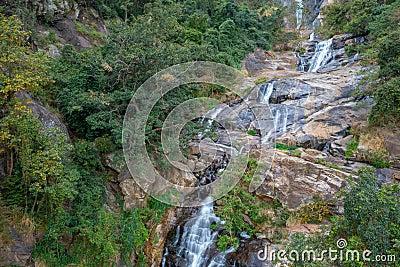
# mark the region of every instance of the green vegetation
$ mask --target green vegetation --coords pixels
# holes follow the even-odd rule
[[[263,163],[259,163],[254,159],[249,159],[243,178],[230,193],[226,195],[220,200],[221,204],[217,205],[214,213],[222,219],[226,223],[219,225],[223,230],[218,239],[217,244],[219,248],[225,250],[231,246],[236,247],[238,244],[238,237],[241,232],[245,232],[251,236],[255,237],[256,233],[261,233],[272,227],[276,229],[275,237],[270,237],[278,243],[284,234],[281,228],[286,226],[286,222],[291,214],[286,207],[284,207],[277,201],[268,202],[260,198],[254,193],[248,191],[249,186],[257,167]],[[274,213],[274,218],[268,216],[268,212]]]
[[[99,42],[103,41],[105,37],[104,34],[103,34],[99,32],[95,29],[90,28],[90,27],[83,24],[79,22],[76,22],[76,27],[77,31],[86,36],[91,40],[93,41],[97,41],[98,45],[99,43]]]
[[[298,149],[294,149],[296,150],[291,150],[291,155],[295,157],[301,157],[302,151]]]
[[[249,180],[251,181],[252,176],[254,173],[258,164],[256,160],[250,159],[247,166],[247,169],[241,182],[228,194],[221,199],[222,205],[216,207],[215,214],[221,218],[225,223],[221,226],[226,233],[220,236],[217,244],[221,248],[225,249],[229,246],[234,246],[238,245],[238,240],[237,238],[241,232],[245,231],[250,235],[254,235],[257,228],[270,219],[263,215],[263,211],[269,207],[268,203],[261,201],[253,194],[248,191]]]
[[[284,144],[277,143],[273,145],[273,147],[279,150],[286,150],[290,151],[295,150],[299,147],[295,146],[288,146]]]
[[[249,130],[248,129],[247,134],[254,136],[258,134],[258,131],[256,130]]]
[[[53,79],[57,82],[55,91],[59,92],[55,99],[70,128],[76,136],[90,140],[107,135],[116,145],[120,146],[121,123],[127,105],[136,89],[148,78],[158,71],[175,64],[195,60],[210,60],[238,67],[245,54],[257,47],[268,49],[272,46],[277,35],[273,35],[272,32],[280,33],[279,27],[274,25],[280,21],[281,17],[279,9],[266,16],[260,18],[257,12],[233,1],[216,1],[214,5],[206,6],[199,3],[203,1],[165,2],[157,1],[146,6],[146,13],[137,16],[128,23],[116,22],[109,26],[110,33],[104,42],[104,47],[89,49],[79,53],[70,46],[64,46],[61,57],[53,62]],[[160,128],[169,111],[178,103],[196,96],[213,96],[223,93],[225,89],[212,86],[192,85],[182,87],[164,96],[154,108],[150,116],[146,137],[150,149],[159,152]]]
[[[358,141],[356,140],[352,140],[348,143],[347,143],[345,155],[344,155],[346,159],[348,159],[355,156],[355,154],[357,151],[358,145]]]
[[[268,81],[266,77],[261,77],[257,79],[256,79],[254,83],[257,85],[264,83],[266,83]]]
[[[323,165],[329,168],[335,169],[338,170],[343,171],[345,170],[341,167],[337,165],[326,161],[326,159],[322,158],[317,158],[315,161],[315,163]]]
[[[398,16],[400,8],[400,2],[392,0],[388,1],[380,0],[358,0],[354,1],[346,0],[340,0],[322,10],[325,16],[324,21],[323,33],[330,36],[344,31],[359,36],[366,36],[370,42],[357,47],[357,50],[363,52],[363,56],[369,63],[376,62],[380,67],[378,72],[370,77],[371,85],[371,92],[374,97],[376,104],[373,108],[369,118],[372,125],[383,125],[388,124],[397,125],[400,121],[400,41],[400,17]],[[350,47],[351,50],[356,51],[355,47]]]
[[[108,29],[110,33],[104,36],[95,31],[93,27],[76,22],[77,30],[92,39],[98,40],[98,46],[79,51],[70,45],[65,45],[61,51],[61,58],[50,59],[40,52],[33,53],[28,42],[30,33],[22,29],[34,29],[37,19],[51,26],[55,18],[51,17],[30,19],[30,13],[24,1],[17,0],[3,9],[5,13],[17,13],[27,25],[23,24],[17,17],[0,15],[0,124],[0,156],[5,160],[6,174],[0,185],[0,245],[7,245],[10,239],[8,226],[40,236],[34,247],[33,259],[49,266],[77,265],[82,266],[115,266],[120,259],[127,266],[146,266],[145,246],[150,239],[150,229],[160,221],[168,206],[152,199],[147,199],[146,206],[124,211],[120,192],[113,192],[117,203],[110,203],[110,180],[116,179],[115,174],[103,165],[107,153],[118,152],[121,147],[121,126],[126,107],[137,88],[153,74],[171,65],[194,60],[210,60],[239,67],[245,54],[257,48],[270,49],[284,34],[280,27],[282,19],[282,10],[268,2],[246,1],[258,9],[251,9],[243,3],[229,0],[211,1],[122,1],[92,0],[85,3],[97,9],[102,17],[112,18],[121,17],[125,19],[109,22]],[[195,84],[181,87],[160,99],[150,115],[146,132],[148,146],[155,158],[163,152],[160,143],[160,128],[170,110],[183,101],[195,97],[210,96],[216,98],[223,96],[225,89],[217,86]],[[61,114],[67,123],[72,139],[67,141],[66,135],[57,128],[44,129],[42,123],[32,113],[22,96],[25,92]],[[235,192],[235,198],[240,197],[246,202],[237,209],[238,214],[245,214],[250,210],[249,218],[256,223],[261,220],[262,202],[252,208],[255,197],[245,191],[243,186]],[[234,243],[237,228],[251,229],[252,225],[244,225],[243,217],[230,221],[226,229],[227,237],[221,237],[219,247]],[[35,40],[45,47],[54,42],[55,33],[50,30],[48,35],[36,36]],[[183,129],[182,136],[192,136],[199,124],[192,123]],[[229,214],[234,211],[228,209],[220,213]],[[210,132],[209,137],[218,138]]]
[[[299,208],[295,214],[298,219],[301,223],[321,223],[324,218],[328,218],[331,216],[331,212],[329,208],[333,205],[332,203],[325,201],[319,197],[315,195],[313,202],[311,202]]]
[[[376,151],[368,151],[366,154],[366,158],[367,162],[374,166],[378,168],[389,168],[391,165],[389,159],[389,155],[388,151],[384,150],[378,150]]]
[[[347,246],[343,249],[344,253],[349,250],[357,250],[361,253],[366,249],[373,251],[369,258],[374,259],[375,255],[394,255],[398,260],[400,255],[398,247],[400,238],[400,233],[398,227],[400,220],[400,203],[399,199],[400,193],[400,189],[399,184],[378,186],[378,181],[373,168],[363,168],[358,172],[359,177],[357,184],[350,181],[350,190],[343,192],[344,204],[344,217],[332,217],[330,226],[322,228],[320,233],[315,233],[310,236],[300,233],[293,235],[290,242],[285,249],[289,250],[296,249],[301,252],[305,249],[314,249],[320,253],[328,248],[337,249],[336,242],[338,239],[343,238],[347,240]],[[396,262],[363,262],[361,255],[359,260],[349,260],[341,263],[337,260],[334,264],[340,264],[340,266],[398,266]],[[327,260],[322,262],[301,261],[294,262],[292,266],[326,266],[333,263]]]

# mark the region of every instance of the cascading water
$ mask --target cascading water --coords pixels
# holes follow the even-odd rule
[[[329,39],[319,42],[316,46],[315,53],[309,62],[310,62],[310,66],[308,72],[315,72],[322,66],[327,64],[332,59],[333,55],[332,50],[333,52],[332,42],[333,44],[333,39]]]
[[[219,232],[210,228],[211,224],[222,223],[219,218],[213,212],[213,202],[211,197],[208,197],[203,200],[204,205],[199,209],[192,209],[197,210],[197,214],[176,229],[175,237],[171,243],[165,247],[164,254],[161,265],[163,267],[198,267],[209,266],[220,267],[225,266],[225,260],[226,254],[230,251],[214,253],[212,252],[217,251],[215,243]],[[198,180],[197,186],[202,186],[211,183],[217,179],[222,171],[226,169],[231,156],[240,153],[234,148],[215,142],[213,144],[220,153],[216,160],[210,163],[208,167],[203,170],[193,173]],[[200,140],[209,132],[213,130],[217,130],[213,128],[213,122],[224,109],[224,106],[219,106],[205,113],[201,121],[205,128],[198,136]]]
[[[302,24],[303,16],[303,8],[304,8],[302,0],[296,0],[296,29],[300,29]]]
[[[259,102],[262,103],[266,104],[271,106],[273,114],[274,120],[274,126],[276,135],[280,134],[284,134],[287,130],[288,115],[289,113],[287,107],[283,105],[270,104],[270,99],[274,89],[275,81],[271,81],[261,86],[260,91],[261,95],[259,98]],[[273,133],[271,132],[272,133],[267,133],[267,139]]]
[[[308,62],[306,58],[300,57],[298,53],[295,55],[298,57],[299,61],[297,69],[299,71],[304,71],[302,72],[306,71],[307,66]]]
[[[223,109],[223,107],[216,107],[216,108],[209,111],[204,115],[201,121],[202,124],[204,124],[205,119],[208,118],[209,118],[207,121],[206,129],[198,135],[201,140],[205,135],[205,134],[211,130],[213,121],[216,119],[219,114]]]
[[[272,94],[274,87],[274,81],[272,81],[268,83],[263,85],[261,89],[260,87],[260,91],[263,95],[260,100],[260,102],[265,104],[269,104],[269,100]]]
[[[206,205],[203,205],[197,215],[187,221],[184,225],[183,230],[178,226],[175,238],[173,242],[170,246],[170,249],[176,250],[174,257],[179,259],[179,261],[174,262],[173,265],[168,265],[167,257],[170,255],[167,247],[162,262],[162,267],[176,266],[183,267],[198,267],[209,266],[220,267],[225,266],[225,256],[230,251],[217,253],[218,254],[212,256],[212,253],[209,253],[213,248],[216,239],[219,232],[211,229],[210,226],[216,223],[220,223],[220,218],[213,213],[213,204],[212,199],[208,198],[205,201]]]

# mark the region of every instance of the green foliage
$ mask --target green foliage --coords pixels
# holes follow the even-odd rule
[[[261,77],[257,79],[256,79],[254,83],[257,85],[260,84],[267,82],[267,78],[265,77]]]
[[[258,131],[256,130],[249,130],[248,129],[247,134],[254,136],[258,134]]]
[[[388,151],[384,150],[378,150],[376,151],[368,151],[366,154],[366,156],[367,162],[374,166],[378,168],[389,168],[391,165],[389,159],[389,155]]]
[[[89,40],[98,44],[103,41],[105,37],[103,33],[100,32],[95,29],[90,28],[90,27],[79,22],[76,22],[76,27],[77,31],[89,38]]]
[[[325,166],[329,168],[335,169],[340,171],[344,171],[344,169],[339,166],[335,164],[330,163],[326,163]]]
[[[104,136],[96,138],[94,141],[94,145],[97,151],[98,151],[101,153],[108,153],[113,152],[116,150],[116,146],[115,145],[112,141],[110,137],[108,135],[104,135]]]
[[[53,44],[53,45],[58,43],[58,38],[54,31],[55,30],[49,29],[47,33],[39,34],[34,34],[33,38],[36,40],[38,46],[42,48],[47,49],[49,48],[49,45]]]
[[[301,223],[321,223],[324,218],[328,218],[331,213],[329,209],[332,204],[318,197],[314,197],[314,201],[307,204],[301,207],[296,213],[297,217]]]
[[[315,162],[315,163],[319,164],[324,165],[329,168],[336,169],[342,171],[344,171],[342,170],[344,169],[339,166],[332,163],[326,161],[326,159],[322,158],[317,158]]]
[[[290,151],[295,150],[299,147],[295,146],[288,146],[284,144],[278,143],[277,143],[273,145],[273,147],[279,150],[288,150]]]
[[[301,153],[302,154],[301,150],[297,149],[293,150],[291,150],[291,155],[295,157],[301,157]]]
[[[383,185],[378,188],[378,182],[375,174],[375,170],[371,168],[360,169],[358,185],[354,185],[351,189],[345,196],[344,209],[345,207],[344,219],[348,234],[354,236],[359,236],[366,246],[376,254],[380,253],[382,254],[392,249],[394,240],[400,237],[399,227],[400,223],[399,217],[400,207],[399,195],[400,189],[398,185]]]
[[[353,140],[349,141],[346,147],[345,156],[346,159],[348,159],[355,156],[355,154],[357,151],[358,145],[358,141],[356,140]]]
[[[374,169],[369,167],[360,169],[357,183],[351,181],[349,190],[343,193],[344,201],[344,217],[332,217],[330,226],[322,229],[321,233],[316,233],[310,236],[299,234],[292,235],[291,241],[286,248],[287,250],[296,249],[301,252],[305,249],[313,249],[320,252],[329,248],[336,249],[336,241],[340,238],[345,238],[347,241],[347,245],[343,252],[350,250],[357,250],[361,253],[366,249],[372,251],[371,259],[374,259],[375,255],[394,255],[398,260],[399,256],[399,251],[396,247],[400,236],[400,203],[399,199],[400,188],[398,184],[389,185],[385,184],[379,186],[377,177]],[[350,259],[344,262],[336,261],[333,263],[342,266],[388,266],[389,262],[365,262]],[[293,263],[293,266],[325,266],[332,263],[327,260],[326,262],[315,262],[298,261]]]
[[[381,85],[379,85],[374,93],[374,98],[377,103],[372,109],[371,113],[369,117],[370,122],[376,125],[393,124],[397,124],[400,120],[400,77],[396,77],[391,79],[387,82]]]
[[[273,42],[273,32],[277,34],[281,17],[278,9],[265,16],[260,17],[256,11],[233,1],[213,1],[213,5],[205,5],[200,1],[167,2],[157,1],[147,4],[144,13],[133,18],[129,23],[115,22],[108,26],[110,32],[101,48],[88,49],[79,53],[69,46],[64,47],[61,58],[55,61],[53,68],[53,76],[56,81],[56,91],[60,92],[56,97],[61,111],[73,132],[81,138],[93,139],[108,134],[114,143],[119,147],[121,124],[125,109],[135,90],[147,79],[158,71],[172,65],[193,60],[210,60],[238,67],[245,54],[258,47],[269,49]],[[154,145],[152,130],[159,128],[159,121],[165,116],[166,112],[176,101],[192,97],[199,90],[209,90],[210,88],[199,87],[193,91],[187,85],[182,92],[171,94],[158,104],[155,110],[161,110],[161,114],[154,111],[150,120],[148,141]],[[98,0],[99,5],[107,5],[111,2],[101,4]]]
[[[217,244],[217,246],[221,251],[225,251],[227,250],[229,246],[231,246],[236,249],[238,247],[239,243],[239,241],[237,237],[232,237],[228,235],[221,235],[223,236],[219,236],[219,237],[216,244]]]
[[[42,53],[32,53],[26,39],[29,33],[21,29],[23,25],[21,22],[16,16],[6,17],[0,13],[0,66],[2,71],[0,73],[0,105],[3,106],[7,105],[8,111],[9,111],[18,104],[15,101],[15,93],[21,90],[34,93],[50,82],[46,74],[48,70],[47,60]],[[5,111],[2,110],[1,115],[3,116]]]
[[[325,16],[324,21],[324,29],[325,33],[336,34],[341,33],[343,30],[348,33],[353,33],[357,35],[365,35],[369,33],[369,29],[368,25],[374,21],[376,16],[382,11],[382,5],[390,4],[395,1],[369,0],[357,0],[353,1],[347,0],[341,0],[325,7],[322,12]]]
[[[256,196],[248,191],[248,184],[252,177],[258,165],[257,161],[251,158],[248,162],[247,168],[242,181],[228,194],[224,196],[221,200],[222,205],[216,207],[215,214],[221,218],[225,223],[221,226],[224,230],[224,234],[222,234],[217,242],[218,247],[224,250],[229,246],[237,246],[238,242],[237,236],[244,231],[250,235],[254,235],[256,230],[270,219],[262,212],[271,206],[270,204],[262,201]]]
[[[337,1],[333,4],[326,7],[323,11],[325,17],[323,31],[328,35],[336,34],[344,31],[358,36],[362,35],[367,37],[370,42],[356,47],[347,47],[348,53],[352,51],[359,50],[363,53],[363,57],[379,64],[378,77],[370,76],[375,81],[370,85],[376,103],[371,112],[369,120],[374,125],[383,125],[388,124],[397,125],[400,120],[400,93],[399,89],[400,65],[400,26],[399,21],[400,1],[390,1],[376,0],[372,1],[366,0],[359,0],[353,1],[345,0]]]
[[[256,169],[259,165],[260,167],[260,163],[258,163],[256,159],[250,158],[249,159],[247,163],[247,167],[245,172],[243,176],[243,181],[247,183],[249,183],[252,181],[254,174],[255,176]]]

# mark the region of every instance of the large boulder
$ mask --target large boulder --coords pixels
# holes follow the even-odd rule
[[[348,131],[352,127],[353,123],[366,119],[371,106],[371,104],[360,108],[356,102],[350,102],[335,106],[332,106],[314,114],[307,119],[305,124],[291,133],[294,137],[294,138],[300,146],[313,148],[321,150],[329,143],[342,138],[348,135]]]
[[[311,162],[298,157],[293,157],[279,151],[275,151],[274,158],[272,164],[271,171],[265,174],[265,180],[256,191],[258,195],[271,197],[278,200],[289,208],[293,209],[312,201],[314,196],[318,196],[326,200],[332,200],[338,191],[346,187],[346,182],[345,180],[349,173],[336,169],[327,167],[321,164]],[[272,159],[260,159],[262,163],[265,160],[268,162]]]

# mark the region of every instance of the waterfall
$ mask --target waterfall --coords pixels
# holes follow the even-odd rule
[[[221,252],[211,257],[206,254],[214,249],[214,243],[217,237],[218,232],[209,228],[212,224],[220,222],[220,218],[213,213],[213,202],[211,197],[208,197],[204,202],[209,204],[203,205],[197,215],[187,221],[182,229],[178,227],[176,235],[174,240],[170,247],[175,247],[177,252],[175,256],[181,259],[179,266],[192,267],[212,266],[217,267],[225,266],[225,257],[227,253],[233,251]],[[166,248],[162,263],[162,267],[167,267],[167,262],[166,258],[169,254],[168,248]]]
[[[202,133],[201,131],[198,135],[198,136],[201,140],[205,135],[205,134],[211,130],[212,124],[224,107],[217,107],[209,111],[202,117],[201,124],[204,124],[204,122],[208,115],[209,120],[208,118],[206,128]]]
[[[310,60],[310,66],[308,72],[315,72],[322,66],[328,63],[332,58],[332,49],[333,51],[332,44],[333,39],[329,39],[319,42],[316,46],[315,53],[311,59]]]
[[[287,107],[285,108],[283,113],[284,113],[282,122],[281,123],[282,128],[279,129],[280,132],[285,133],[287,130],[287,123],[288,115],[288,111]]]
[[[296,29],[300,29],[300,28],[302,24],[303,14],[303,8],[304,8],[302,0],[296,0]]]
[[[309,39],[309,41],[314,41],[315,37],[315,32],[314,31],[310,34]]]
[[[272,94],[274,87],[274,81],[272,81],[265,84],[264,83],[260,89],[261,94],[262,92],[262,97],[260,98],[260,102],[265,104],[269,104],[269,100]]]
[[[306,69],[308,62],[306,58],[300,56],[299,53],[296,53],[296,57],[297,57],[299,61],[298,66],[296,70],[299,71],[304,71],[302,72],[306,71]]]

